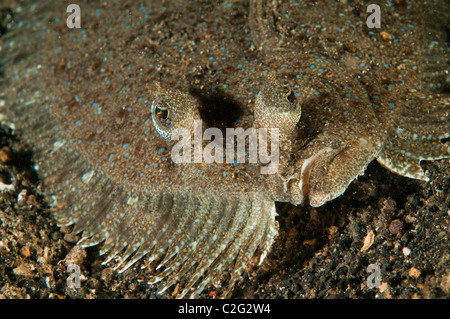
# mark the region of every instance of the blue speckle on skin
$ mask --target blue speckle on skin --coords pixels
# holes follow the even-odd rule
[[[158,154],[160,154],[164,151],[163,150],[161,147],[158,151]]]
[[[394,108],[395,108],[395,104],[393,103],[389,103],[390,106]]]
[[[76,121],[75,124],[80,127],[82,124],[82,122],[80,121]]]
[[[127,148],[129,145],[129,143],[125,143],[124,145],[123,143],[123,148]]]
[[[124,156],[124,157],[128,157],[129,155],[129,153],[125,153]]]

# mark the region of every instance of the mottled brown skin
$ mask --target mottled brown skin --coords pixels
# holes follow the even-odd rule
[[[41,1],[35,5],[23,7],[17,19],[26,19],[0,40],[9,90],[2,95],[9,119],[34,148],[43,190],[47,194],[59,225],[75,224],[74,232],[82,232],[81,245],[88,246],[102,243],[102,253],[108,253],[105,263],[119,256],[117,268],[124,270],[144,256],[158,267],[151,284],[168,277],[159,289],[164,290],[177,283],[184,283],[178,297],[195,296],[212,282],[216,283],[229,276],[224,295],[228,294],[254,255],[262,263],[277,233],[275,201],[319,206],[341,195],[374,158],[397,174],[426,180],[419,161],[449,157],[449,147],[440,141],[449,136],[449,96],[443,89],[448,78],[448,47],[440,30],[434,30],[426,11],[417,3],[382,6],[383,30],[371,30],[365,25],[367,4],[319,1],[306,3],[261,1],[222,3],[175,1],[140,6],[131,2],[82,3],[82,30],[65,27],[66,4]],[[168,132],[175,127],[185,127],[192,132],[194,119],[203,119],[204,127],[275,127],[281,130],[280,167],[276,174],[260,174],[261,163],[219,164],[194,163],[178,164],[172,162],[170,152],[174,142]]]

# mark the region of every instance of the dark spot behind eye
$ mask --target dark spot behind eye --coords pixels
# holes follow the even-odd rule
[[[189,93],[199,101],[199,111],[205,127],[212,127],[219,128],[223,133],[225,135],[226,128],[232,128],[236,122],[243,114],[244,106],[235,100],[234,97],[226,93],[218,86],[212,94],[210,88],[206,92],[195,88],[190,89]]]
[[[291,90],[289,94],[286,97],[287,101],[293,105],[296,103],[296,97],[293,91]]]

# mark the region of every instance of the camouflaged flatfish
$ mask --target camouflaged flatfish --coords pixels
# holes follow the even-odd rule
[[[148,279],[151,284],[160,283],[160,291],[180,283],[179,297],[197,295],[210,284],[223,282],[223,295],[227,297],[249,264],[262,264],[277,234],[275,201],[320,206],[342,194],[353,180],[363,173],[368,163],[375,159],[393,172],[417,179],[428,180],[419,162],[450,157],[449,146],[442,140],[450,136],[449,110],[450,106],[449,48],[444,29],[449,10],[443,1],[396,1],[380,3],[381,28],[367,27],[369,1],[174,1],[79,1],[81,28],[67,28],[66,21],[69,15],[66,1],[39,1],[19,6],[11,0],[10,7],[14,17],[0,41],[3,75],[1,99],[3,120],[10,122],[23,139],[32,143],[41,183],[59,225],[75,225],[72,232],[81,234],[80,244],[85,247],[100,244],[105,264],[115,260],[117,269],[124,271],[144,256],[155,268],[154,277]],[[277,128],[279,132],[279,161],[274,174],[261,174],[261,169],[271,163],[257,162],[209,163],[203,160],[183,164],[172,161],[171,150],[176,144],[174,129],[184,128],[191,134],[200,120],[203,130],[216,127],[225,134],[228,128]],[[216,150],[226,147],[214,139]],[[210,141],[204,140],[200,146],[206,148]]]

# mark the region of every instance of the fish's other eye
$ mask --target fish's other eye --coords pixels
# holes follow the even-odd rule
[[[294,92],[291,89],[288,94],[286,96],[286,100],[293,106],[295,106],[297,99]]]

